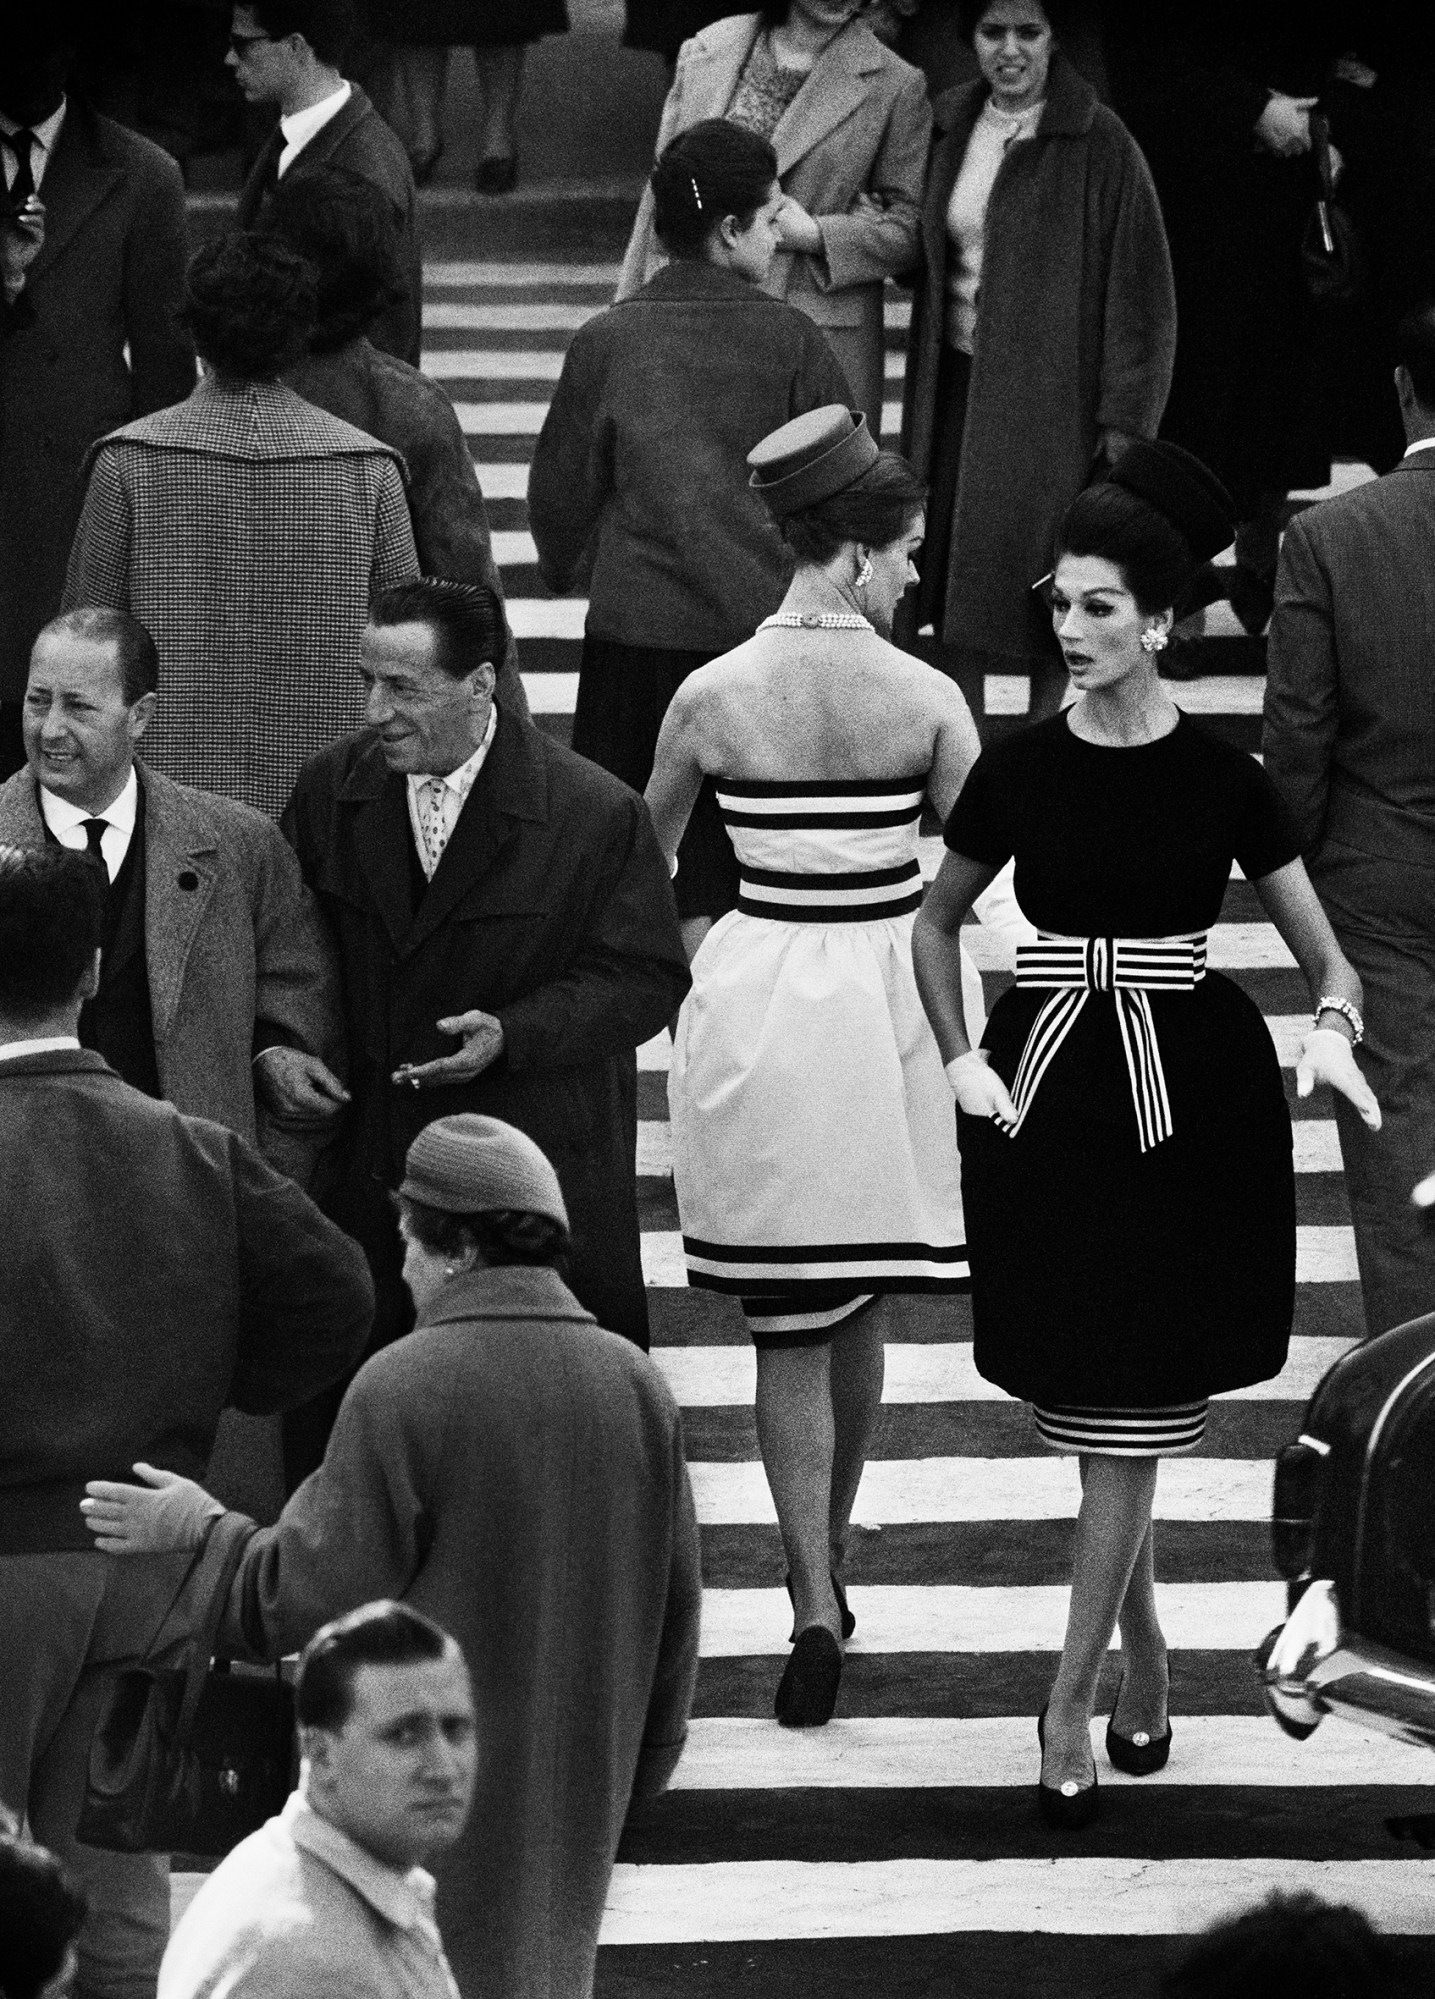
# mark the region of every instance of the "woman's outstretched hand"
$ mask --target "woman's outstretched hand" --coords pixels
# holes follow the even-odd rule
[[[1382,1122],[1379,1105],[1355,1059],[1351,1042],[1339,1029],[1317,1029],[1305,1035],[1296,1069],[1296,1091],[1299,1098],[1308,1098],[1317,1083],[1326,1084],[1346,1096],[1355,1107],[1364,1123],[1372,1130],[1379,1130]]]
[[[990,1058],[988,1050],[972,1050],[944,1065],[959,1109],[970,1116],[991,1118],[1010,1124],[1016,1124],[1018,1113],[1004,1082],[989,1066]]]
[[[226,1510],[202,1486],[182,1476],[139,1462],[132,1467],[142,1486],[95,1479],[86,1483],[87,1498],[80,1502],[80,1509],[100,1552],[126,1555],[194,1550],[201,1546],[211,1521]]]

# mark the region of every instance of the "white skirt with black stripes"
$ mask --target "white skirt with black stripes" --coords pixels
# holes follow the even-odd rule
[[[1066,1453],[1127,1457],[1164,1456],[1186,1453],[1200,1445],[1206,1426],[1209,1402],[1204,1400],[1152,1408],[1032,1407],[1040,1440],[1051,1449]]]

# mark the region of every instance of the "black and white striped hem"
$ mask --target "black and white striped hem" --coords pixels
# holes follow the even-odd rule
[[[1166,1456],[1192,1450],[1200,1444],[1206,1425],[1209,1401],[1200,1401],[1149,1408],[1100,1408],[1033,1405],[1033,1416],[1042,1442],[1057,1451],[1114,1456]]]

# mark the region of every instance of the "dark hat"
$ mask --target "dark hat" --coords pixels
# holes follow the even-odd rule
[[[838,405],[826,405],[793,419],[763,439],[747,456],[751,488],[761,494],[773,515],[779,519],[813,505],[851,486],[878,461],[879,449],[868,428],[865,415]]]
[[[500,1119],[474,1113],[459,1113],[436,1120],[419,1133],[408,1149],[400,1194],[431,1208],[459,1214],[511,1210],[544,1215],[567,1227],[568,1217],[556,1173],[546,1156],[531,1138]]]
[[[1233,540],[1237,520],[1235,504],[1222,482],[1193,454],[1170,442],[1137,439],[1124,450],[1106,477],[1148,503],[1186,539],[1198,561],[1209,561]]]

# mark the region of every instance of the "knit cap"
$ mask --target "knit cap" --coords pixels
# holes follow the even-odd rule
[[[531,1138],[502,1120],[474,1113],[459,1113],[436,1120],[419,1133],[408,1149],[400,1194],[431,1208],[458,1214],[510,1210],[544,1215],[568,1227],[568,1218],[557,1176],[545,1154]]]

